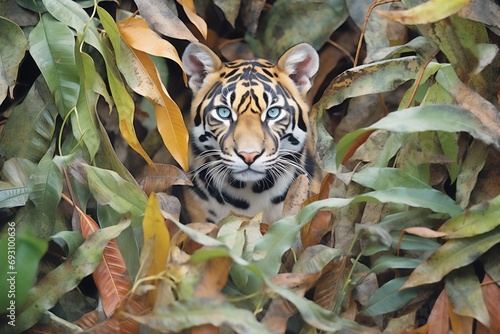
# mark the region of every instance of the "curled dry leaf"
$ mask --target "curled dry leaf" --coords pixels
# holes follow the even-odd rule
[[[329,211],[319,211],[310,222],[303,227],[300,232],[301,240],[303,247],[306,248],[313,245],[319,244],[321,240],[325,234],[332,231],[332,227],[331,220],[332,213]],[[318,195],[313,199],[318,200],[325,199],[329,197],[330,188],[333,183],[335,179],[335,174],[328,173],[323,180],[320,187],[320,191]]]
[[[204,39],[207,39],[207,24],[203,18],[196,14],[195,7],[193,1],[194,0],[177,0],[183,7],[184,10],[189,20],[195,25],[198,30],[202,35]]]
[[[162,192],[174,185],[187,185],[191,186],[192,184],[186,174],[181,170],[173,165],[156,163],[153,167],[148,165],[144,170],[142,174],[138,179],[140,185],[148,196],[153,192]]]
[[[437,238],[441,237],[446,236],[446,232],[440,232],[424,227],[410,227],[405,229],[402,231],[411,234],[420,236],[426,238]]]
[[[161,0],[136,0],[135,2],[139,10],[142,17],[144,17],[149,26],[156,31],[166,36],[167,36],[179,39],[184,39],[193,42],[199,41],[197,39],[171,9]]]
[[[284,218],[298,213],[309,194],[309,188],[310,184],[308,176],[304,174],[296,178],[291,185],[287,193],[286,197],[284,201],[282,214]]]
[[[456,13],[463,7],[471,1],[469,0],[431,0],[407,10],[395,11],[389,11],[375,10],[378,14],[389,19],[405,24],[424,24],[439,21]]]

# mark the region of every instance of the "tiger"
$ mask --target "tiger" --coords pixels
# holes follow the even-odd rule
[[[274,63],[263,59],[241,60],[224,62],[208,47],[200,43],[190,43],[182,55],[183,67],[189,79],[188,84],[192,92],[191,112],[187,122],[190,133],[190,154],[189,163],[193,186],[185,190],[184,200],[189,221],[218,223],[232,212],[252,217],[263,211],[263,221],[270,224],[282,218],[283,203],[292,182],[302,173],[312,178],[316,169],[312,155],[308,113],[310,107],[306,96],[312,85],[312,81],[319,67],[319,56],[313,47],[304,42],[289,49]]]

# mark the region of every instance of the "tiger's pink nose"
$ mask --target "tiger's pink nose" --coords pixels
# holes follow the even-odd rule
[[[245,163],[249,165],[253,163],[261,154],[261,152],[253,151],[255,152],[249,152],[242,151],[238,152],[238,154],[244,161]]]

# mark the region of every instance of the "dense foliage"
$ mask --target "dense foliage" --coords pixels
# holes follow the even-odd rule
[[[500,174],[499,56],[500,8],[494,0],[405,0],[399,1],[337,0],[310,1],[216,0],[211,1],[167,0],[104,1],[100,0],[20,0],[0,2],[0,167],[0,333],[39,332],[58,333],[83,331],[133,333],[192,331],[254,333],[394,332],[407,330],[417,333],[500,333]],[[269,226],[261,223],[261,217],[228,216],[218,226],[201,222],[185,225],[178,222],[183,203],[167,192],[173,187],[190,186],[187,168],[188,134],[180,111],[189,109],[189,95],[179,55],[189,41],[202,41],[229,60],[252,55],[275,59],[294,43],[309,42],[320,53],[321,67],[309,96],[313,104],[311,115],[316,158],[325,175],[319,194],[308,198],[303,177],[295,182],[285,202],[286,217]]]

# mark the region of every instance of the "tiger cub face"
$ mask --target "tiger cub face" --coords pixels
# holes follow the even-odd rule
[[[186,197],[189,215],[193,221],[211,221],[216,223],[231,211],[252,216],[264,210],[264,220],[271,222],[280,218],[283,200],[291,183],[299,174],[310,174],[308,151],[308,115],[309,107],[306,101],[306,95],[311,86],[311,79],[318,70],[319,59],[315,50],[307,44],[299,44],[282,55],[276,64],[261,59],[253,60],[241,60],[224,63],[207,47],[198,43],[191,43],[182,56],[184,68],[189,77],[189,85],[193,92],[190,123],[191,140],[190,147],[190,168],[193,173],[193,185]]]

